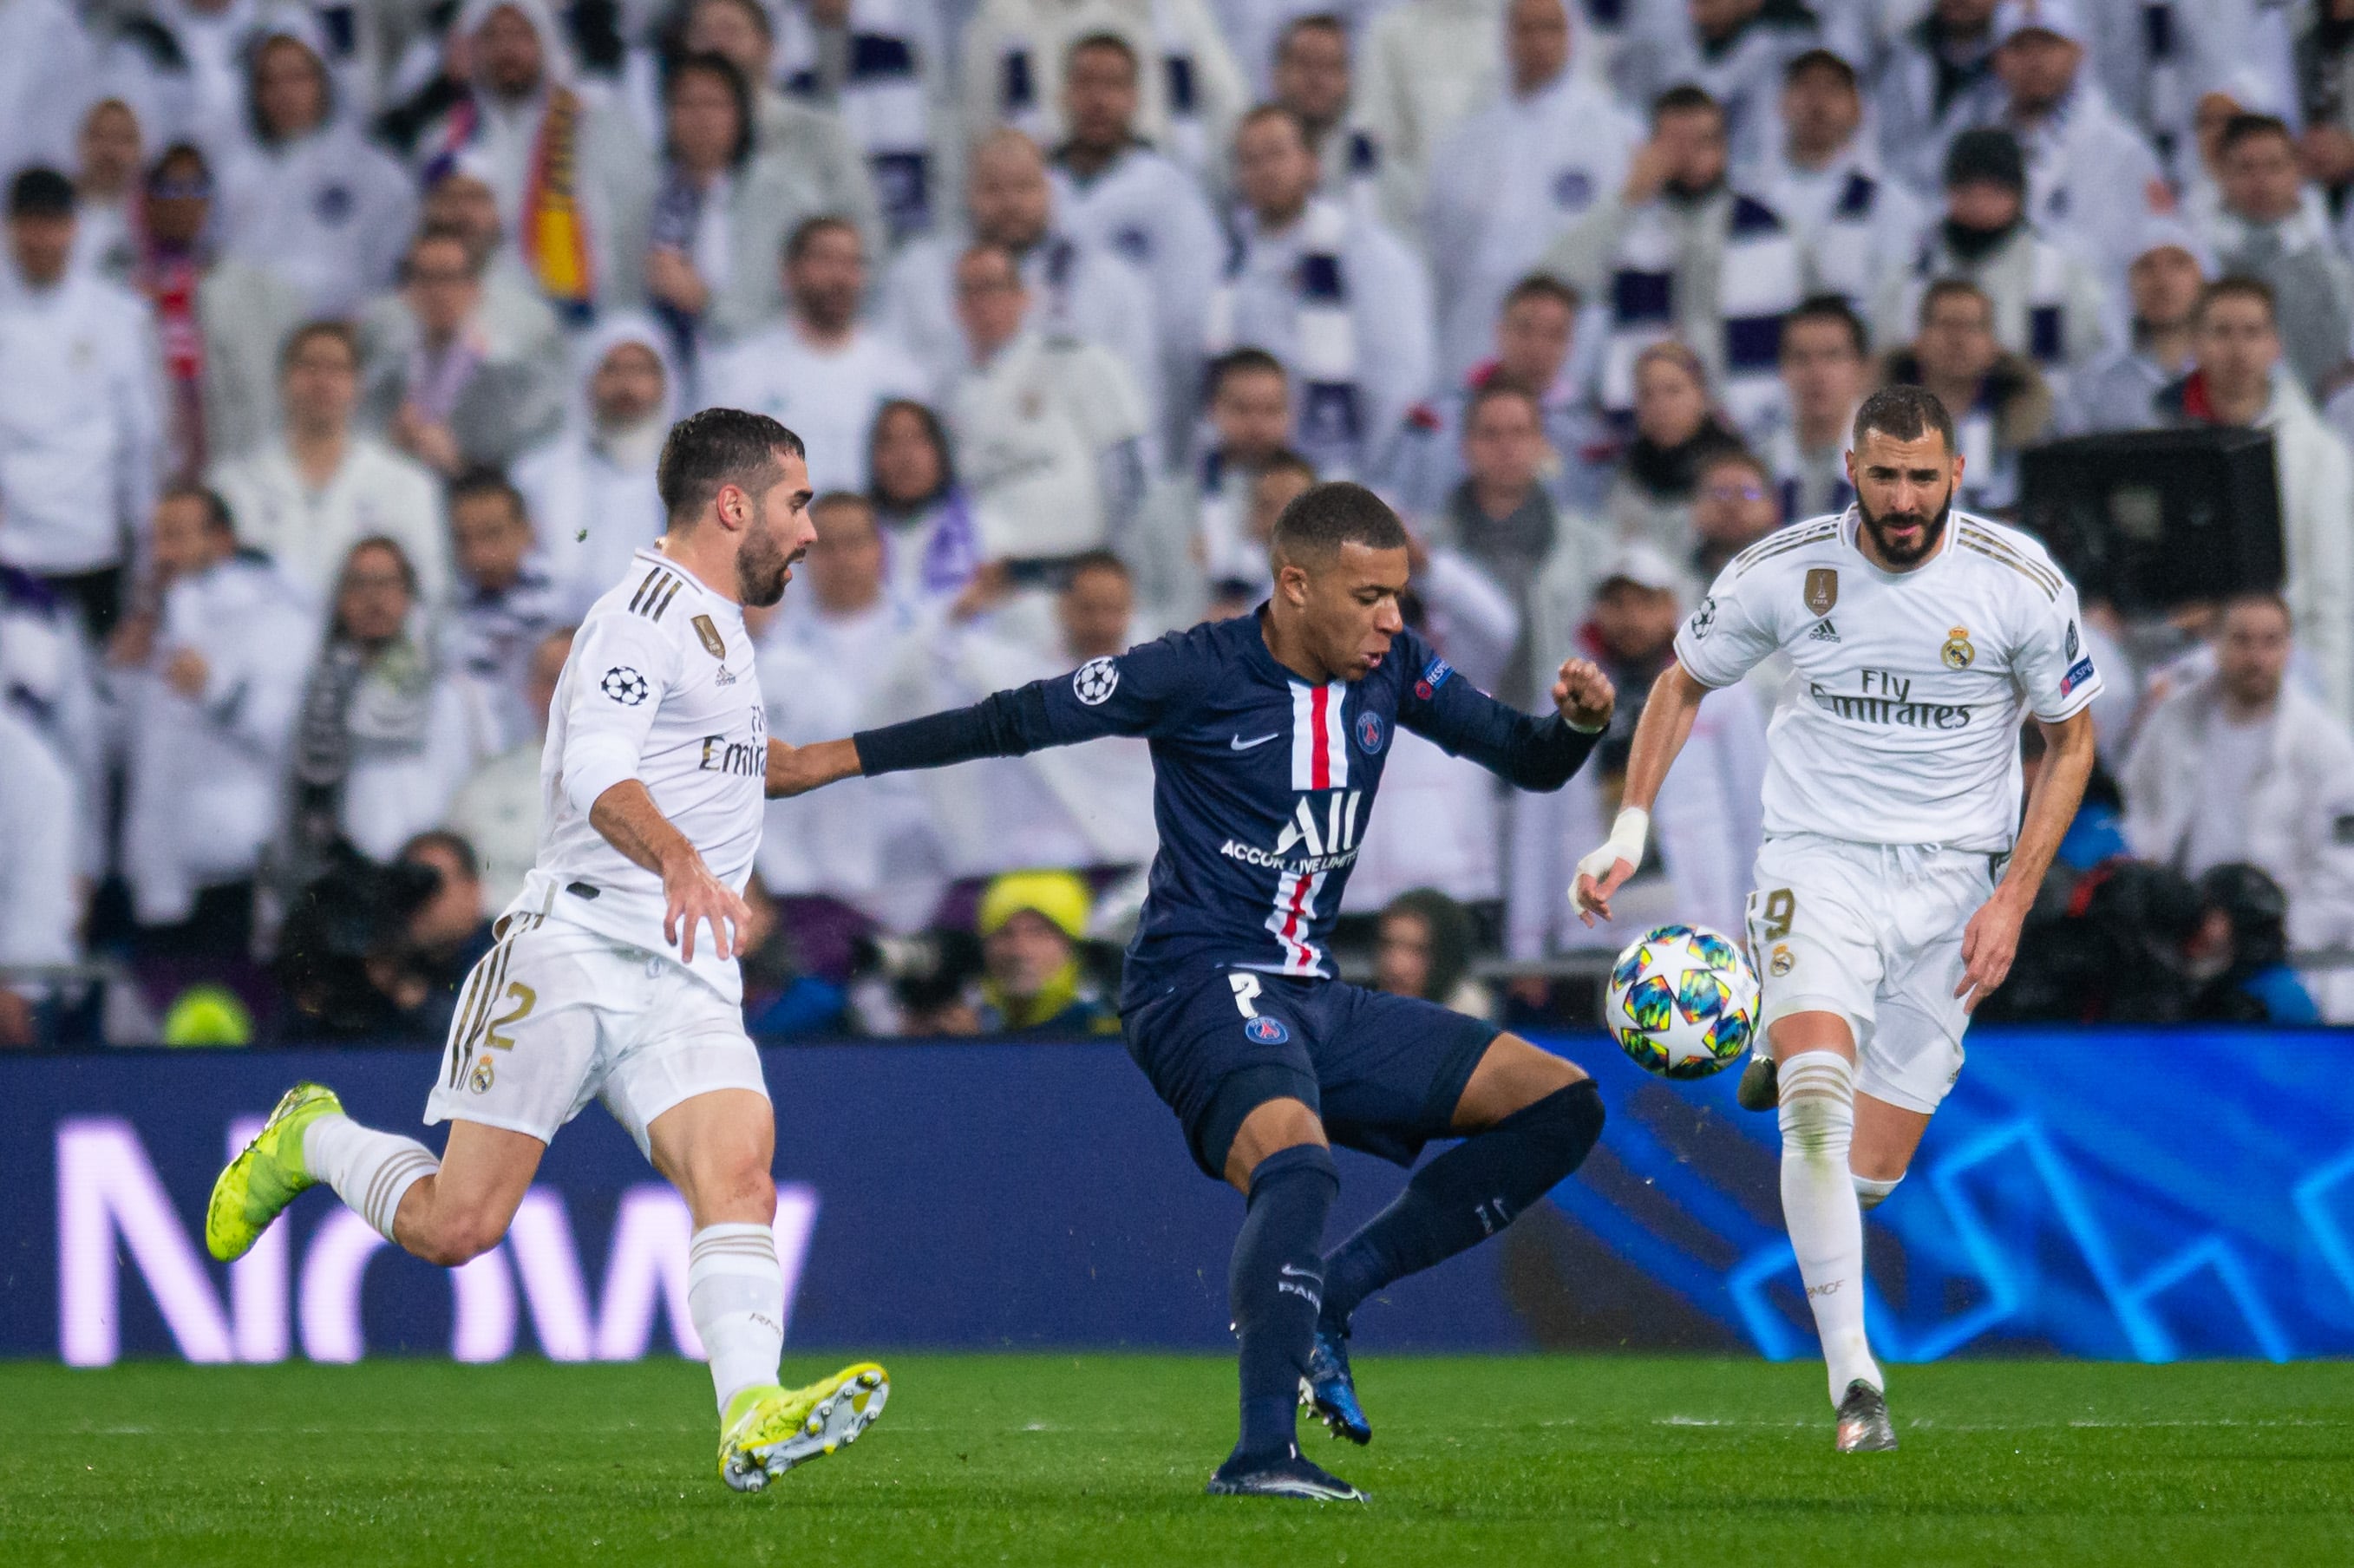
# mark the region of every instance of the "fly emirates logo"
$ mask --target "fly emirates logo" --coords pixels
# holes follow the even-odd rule
[[[1301,796],[1272,850],[1263,850],[1229,839],[1223,844],[1221,853],[1247,864],[1304,875],[1348,866],[1357,858],[1360,812],[1363,790],[1328,791],[1320,813],[1312,797]]]
[[[1912,676],[1868,668],[1858,673],[1859,691],[1854,694],[1836,693],[1820,682],[1809,682],[1810,696],[1819,706],[1838,718],[1864,723],[1939,730],[1957,730],[1969,724],[1973,709],[1967,705],[1914,700]]]

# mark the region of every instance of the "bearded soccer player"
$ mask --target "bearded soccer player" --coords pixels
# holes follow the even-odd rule
[[[1294,1436],[1302,1393],[1339,1436],[1370,1441],[1346,1353],[1352,1311],[1374,1290],[1477,1245],[1575,1170],[1599,1135],[1604,1109],[1581,1069],[1482,1022],[1419,1000],[1373,992],[1336,980],[1325,948],[1396,727],[1403,726],[1529,789],[1556,789],[1581,766],[1610,715],[1614,693],[1600,671],[1583,661],[1563,664],[1545,715],[1522,715],[1476,690],[1402,622],[1398,602],[1408,583],[1408,537],[1395,514],[1368,489],[1336,482],[1309,489],[1284,510],[1273,532],[1274,595],[1254,613],[1175,633],[971,706],[785,753],[770,789],[789,795],[840,779],[1004,756],[1111,735],[1149,736],[1155,765],[1159,852],[1119,999],[1127,1047],[1179,1120],[1200,1170],[1241,1190],[1248,1202],[1228,1274],[1233,1320],[1240,1335],[1241,1438],[1208,1485],[1211,1492],[1356,1500],[1362,1494],[1300,1456]],[[1394,1204],[1327,1256],[1320,1237],[1339,1182],[1330,1142],[1410,1165],[1427,1140],[1463,1139],[1416,1174]]]
[[[1893,1449],[1897,1440],[1864,1328],[1862,1214],[1900,1182],[1931,1117],[1958,1075],[1968,1014],[2009,973],[2025,916],[2082,796],[2094,757],[2090,705],[2102,685],[2081,634],[2077,593],[2030,535],[1952,508],[1963,469],[1949,413],[1933,393],[1897,386],[1872,395],[1855,416],[1846,469],[1858,498],[1846,513],[1786,527],[1733,558],[1677,637],[1674,660],[1657,679],[1633,740],[1621,813],[1607,842],[1581,861],[1571,895],[1589,926],[1642,860],[1649,810],[1703,699],[1779,651],[1795,663],[1804,689],[1770,726],[1764,800],[1766,834],[1747,908],[1747,940],[1763,981],[1762,1039],[1739,1096],[1751,1110],[1779,1106],[1782,1207],[1825,1356],[1839,1452]],[[2047,737],[2047,761],[2021,817],[2019,730],[2031,715]]]
[[[669,527],[585,616],[559,679],[541,768],[546,811],[535,867],[497,926],[497,943],[468,978],[424,1120],[452,1124],[440,1158],[411,1139],[359,1126],[323,1086],[298,1084],[216,1183],[207,1218],[207,1247],[220,1260],[239,1257],[299,1192],[323,1181],[384,1236],[427,1262],[455,1267],[499,1245],[556,1130],[599,1097],[690,1208],[688,1310],[707,1354],[721,1414],[721,1477],[742,1492],[857,1437],[888,1398],[884,1369],[867,1362],[793,1392],[777,1382],[786,1304],[773,1235],[773,1118],[758,1057],[743,1027],[737,948],[748,911],[742,898],[761,831],[769,741],[744,607],[775,605],[812,537],[805,455],[800,439],[766,416],[713,408],[672,429],[657,470]]]

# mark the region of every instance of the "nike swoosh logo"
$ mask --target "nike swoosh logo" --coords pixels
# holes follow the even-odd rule
[[[1315,1280],[1320,1280],[1320,1274],[1298,1268],[1288,1264],[1284,1264],[1279,1266],[1279,1272],[1282,1276],[1290,1277]]]
[[[1232,737],[1230,744],[1231,749],[1237,751],[1248,750],[1277,738],[1278,734],[1272,732],[1267,735],[1246,741],[1237,735]]]

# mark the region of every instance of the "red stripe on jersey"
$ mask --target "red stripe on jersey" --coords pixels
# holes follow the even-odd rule
[[[1311,699],[1313,736],[1310,788],[1320,790],[1331,787],[1331,758],[1328,737],[1328,705],[1330,701],[1330,686],[1319,685],[1313,691]]]

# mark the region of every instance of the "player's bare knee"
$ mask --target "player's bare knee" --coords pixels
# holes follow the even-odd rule
[[[1457,1132],[1478,1132],[1588,1077],[1581,1067],[1516,1035],[1504,1033],[1492,1041],[1465,1086],[1450,1124]]]
[[[1328,1141],[1320,1117],[1306,1102],[1288,1096],[1262,1101],[1244,1117],[1228,1149],[1224,1164],[1225,1178],[1239,1190],[1248,1192],[1251,1174],[1264,1160],[1286,1149],[1304,1145],[1323,1145]]]
[[[502,1217],[477,1208],[447,1209],[430,1209],[411,1234],[396,1227],[396,1234],[408,1251],[427,1262],[444,1267],[458,1267],[495,1248],[504,1237],[506,1224]]]

